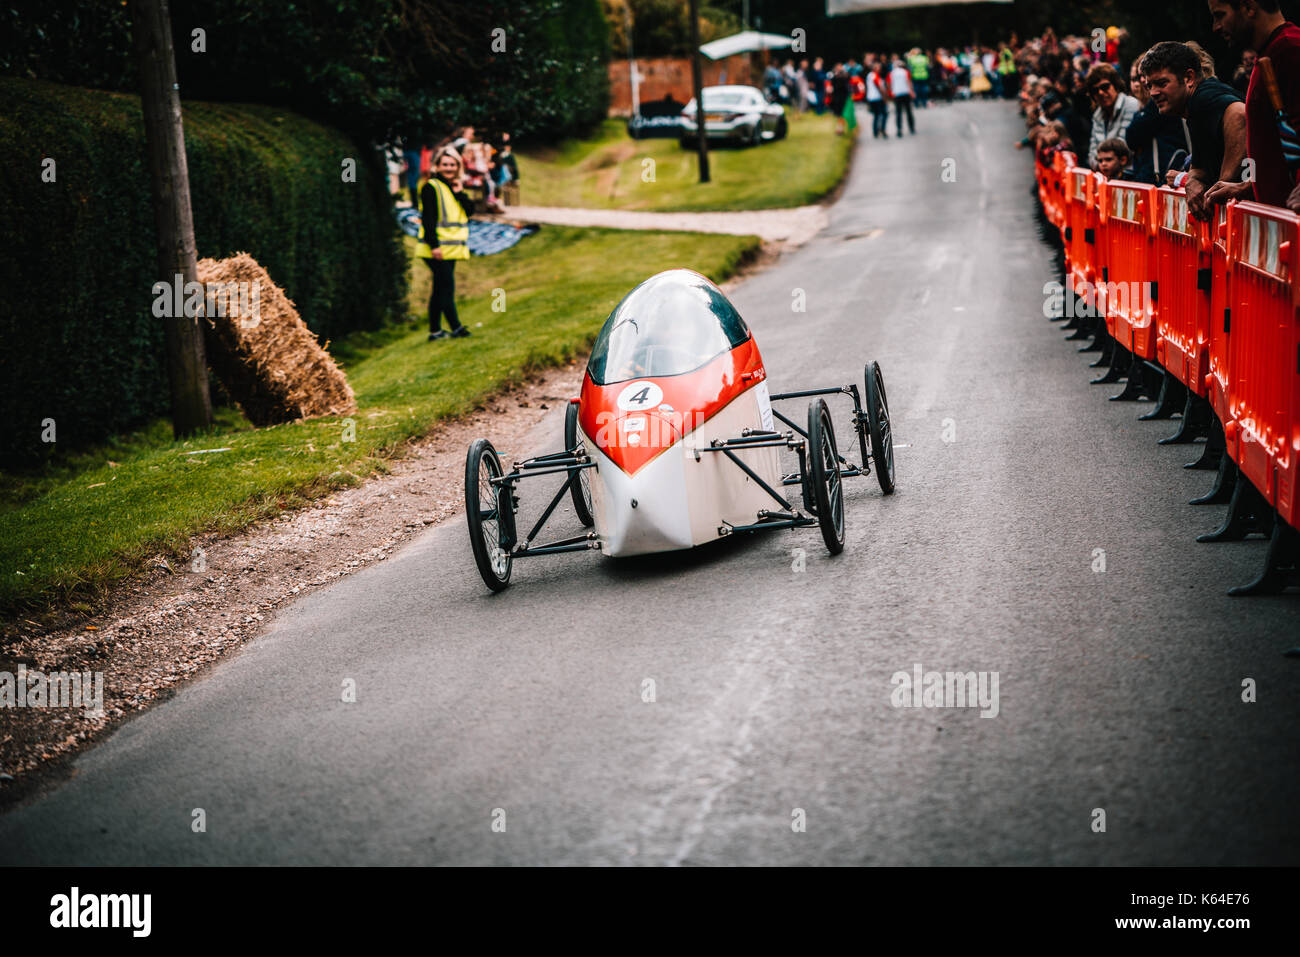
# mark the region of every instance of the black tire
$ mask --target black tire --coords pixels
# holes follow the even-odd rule
[[[762,120],[755,122],[748,144],[750,147],[755,147],[761,144],[762,140]]]
[[[472,443],[467,454],[466,467],[465,502],[472,550],[478,570],[485,583],[493,591],[501,591],[509,584],[512,567],[510,548],[502,545],[502,525],[506,526],[508,540],[513,538],[513,511],[511,491],[506,487],[490,485],[489,479],[501,476],[503,471],[499,455],[488,440],[480,438]],[[505,503],[510,512],[503,520],[498,507],[500,503]]]
[[[786,119],[783,116],[778,122],[775,131],[775,139],[780,140],[785,139],[788,133],[788,124]]]
[[[825,544],[832,555],[838,554],[844,549],[845,533],[843,492],[834,432],[827,406],[823,399],[818,399],[809,405],[808,434],[808,464],[816,506],[816,513]]]
[[[883,378],[878,363],[871,361],[865,368],[866,395],[865,400],[871,443],[874,470],[883,493],[892,494],[896,487],[892,432]]]
[[[583,526],[591,527],[594,522],[589,469],[585,468],[578,472],[577,479],[570,488],[572,502],[576,515]],[[578,404],[571,402],[566,407],[564,430],[565,449],[572,452],[579,447]]]

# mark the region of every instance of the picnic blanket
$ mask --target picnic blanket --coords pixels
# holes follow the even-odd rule
[[[486,256],[501,252],[513,246],[521,239],[536,232],[539,227],[534,224],[518,226],[503,222],[489,220],[469,219],[469,247],[472,256]],[[403,232],[412,237],[418,236],[421,221],[419,212],[410,206],[396,209],[398,223]]]

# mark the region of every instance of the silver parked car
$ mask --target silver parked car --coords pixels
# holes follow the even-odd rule
[[[718,139],[740,144],[757,145],[765,140],[782,139],[786,136],[788,129],[784,108],[781,104],[770,103],[759,89],[749,86],[730,85],[703,88],[706,136],[711,140]],[[682,111],[680,125],[681,130],[679,141],[683,147],[694,147],[698,133],[696,100],[692,98]]]

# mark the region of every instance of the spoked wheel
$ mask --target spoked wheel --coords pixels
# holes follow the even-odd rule
[[[514,516],[511,490],[506,485],[492,485],[491,480],[503,474],[500,457],[488,440],[480,438],[472,442],[467,456],[465,498],[472,550],[479,573],[490,589],[500,591],[509,584],[512,567],[511,549],[514,543]]]
[[[579,470],[576,482],[570,487],[571,497],[576,515],[583,526],[590,527],[594,522],[592,504],[591,483],[588,468]],[[564,430],[565,449],[571,452],[577,449],[579,444],[578,431],[578,404],[571,402],[566,407]]]
[[[895,491],[895,471],[892,432],[882,374],[877,362],[872,361],[865,367],[866,393],[866,402],[874,468],[882,491],[887,495]]]
[[[845,536],[843,495],[836,442],[829,412],[824,399],[818,399],[809,405],[808,440],[808,466],[819,525],[826,545],[832,555],[843,551]]]

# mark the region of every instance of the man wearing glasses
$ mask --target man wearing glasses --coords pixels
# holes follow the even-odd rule
[[[1090,167],[1097,170],[1097,152],[1102,142],[1114,138],[1124,139],[1128,127],[1142,106],[1137,99],[1123,91],[1120,75],[1112,65],[1100,62],[1091,68],[1085,82],[1085,88],[1095,107],[1092,118],[1092,126],[1087,160]]]

